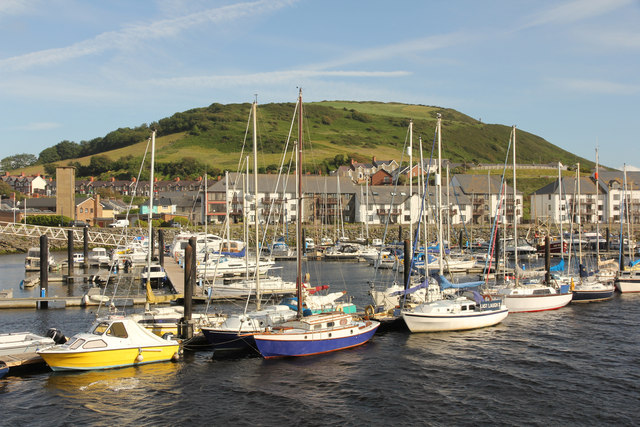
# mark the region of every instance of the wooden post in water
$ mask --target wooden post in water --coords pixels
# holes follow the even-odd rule
[[[608,252],[610,249],[610,231],[608,226],[606,229],[606,251]]]
[[[186,246],[184,258],[185,262],[184,269],[184,316],[180,335],[182,339],[190,339],[193,335],[192,312],[192,305],[193,289],[195,284],[196,268],[196,237],[189,238],[189,244]]]
[[[159,231],[158,229],[158,237],[159,257],[159,263],[163,268],[164,266],[164,231],[160,229]]]
[[[403,272],[404,288],[406,291],[409,287],[412,259],[411,255],[412,249],[410,246],[410,243],[408,239],[404,239],[404,251]],[[401,307],[403,307],[406,296],[401,297]]]
[[[41,235],[40,238],[40,296],[45,298],[47,293],[48,279],[48,272],[49,266],[48,261],[49,257],[48,244],[48,237],[45,235]],[[48,309],[48,301],[40,301],[40,309]]]
[[[551,282],[550,261],[550,238],[548,234],[545,237],[545,272],[546,270],[545,276],[545,280],[548,286]]]
[[[402,231],[402,225],[399,225],[398,230],[398,242],[402,241],[403,240],[402,235],[403,234]]]
[[[73,253],[74,245],[73,230],[69,229],[67,235],[68,233],[68,274],[67,281],[68,283],[73,282],[73,270],[74,266],[73,259]]]
[[[83,227],[83,258],[84,256],[83,266],[84,270],[87,270],[89,266],[89,262],[88,255],[89,254],[88,247],[88,226],[84,226],[86,227]]]

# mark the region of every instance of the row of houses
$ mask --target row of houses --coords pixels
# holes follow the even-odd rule
[[[298,217],[294,177],[265,174],[259,175],[257,197],[252,178],[246,183],[242,175],[232,173],[207,185],[206,199],[203,180],[185,180],[159,181],[154,184],[155,199],[152,214],[165,217],[184,216],[194,223],[222,223],[228,216],[231,222],[245,221],[267,223],[293,223]],[[303,180],[303,203],[301,217],[304,222],[319,224],[359,223],[378,224],[415,224],[422,213],[432,221],[436,218],[436,196],[434,187],[424,198],[417,187],[385,185],[356,184],[351,176],[335,174],[330,176],[304,175]],[[629,221],[635,224],[640,223],[640,172],[628,172],[625,191],[623,172],[607,171],[595,176],[557,180],[533,192],[530,197],[531,204],[530,213],[531,220],[555,223],[574,221],[583,223],[616,223],[620,221],[622,202]],[[523,221],[523,195],[502,182],[498,176],[486,175],[455,174],[442,189],[442,210],[444,223],[484,225],[490,224],[498,213],[510,223]],[[114,198],[100,198],[105,189],[117,194],[150,196],[150,183],[122,180],[97,181],[90,179],[76,181],[75,218],[93,225],[105,225],[124,213],[130,207]],[[34,197],[15,204],[5,199],[0,214],[2,220],[9,220],[17,212],[56,211],[55,197]],[[141,215],[147,215],[149,207],[148,202],[136,207]],[[55,181],[45,181],[49,189],[55,189]],[[389,173],[381,169],[377,172]]]

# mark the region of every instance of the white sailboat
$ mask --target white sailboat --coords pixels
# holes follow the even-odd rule
[[[507,317],[508,311],[502,300],[484,301],[478,293],[475,301],[464,296],[444,293],[443,289],[454,286],[442,277],[444,270],[442,240],[441,198],[442,192],[440,176],[441,172],[441,163],[440,159],[441,147],[441,117],[438,113],[437,125],[438,145],[438,169],[436,174],[438,221],[438,233],[440,256],[438,261],[439,279],[439,291],[435,299],[410,308],[403,309],[401,313],[404,321],[411,332],[432,332],[465,330],[492,326],[499,323]],[[468,284],[477,287],[480,283]]]

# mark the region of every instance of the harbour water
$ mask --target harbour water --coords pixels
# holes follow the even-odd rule
[[[640,295],[618,295],[609,302],[570,306],[551,312],[513,314],[497,327],[457,333],[413,334],[402,330],[377,334],[369,344],[349,350],[299,359],[264,360],[256,357],[213,360],[210,351],[187,352],[181,361],[94,372],[53,373],[47,370],[0,379],[1,425],[253,425],[638,425],[640,402]],[[94,310],[79,308],[0,310],[0,332],[28,330],[41,333],[55,326],[68,335],[84,330],[94,318]],[[320,276],[334,290],[347,289],[360,309],[369,302],[366,294],[373,271],[365,264],[317,262],[309,265],[312,275]],[[0,256],[0,290],[15,286],[24,276],[23,264],[19,255]],[[291,263],[284,263],[284,275],[291,274]]]

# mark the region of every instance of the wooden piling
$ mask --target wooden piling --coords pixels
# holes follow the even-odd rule
[[[68,260],[68,275],[67,282],[73,282],[73,269],[74,265],[73,260],[73,251],[74,245],[73,230],[69,229],[67,233],[68,246],[67,250]]]
[[[40,296],[45,297],[48,291],[47,289],[48,283],[48,275],[49,265],[48,261],[49,257],[48,242],[48,237],[45,235],[41,235],[40,238]],[[38,308],[47,309],[48,307],[48,301],[40,301],[40,307]]]
[[[88,235],[88,227],[87,226],[83,227],[83,258],[84,256],[83,267],[85,271],[89,268],[89,261],[88,256],[89,252],[88,247],[89,240]]]

